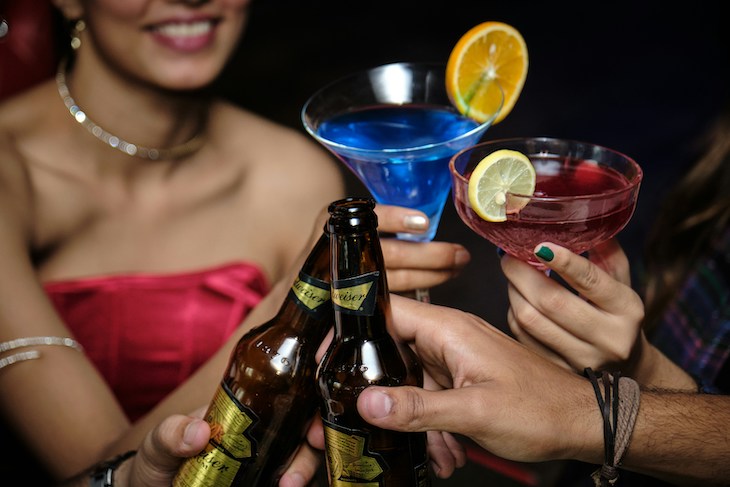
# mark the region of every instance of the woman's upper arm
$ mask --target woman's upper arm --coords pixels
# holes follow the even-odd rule
[[[104,447],[128,427],[127,420],[106,384],[83,354],[71,348],[60,346],[34,346],[5,352],[3,358],[19,351],[37,350],[41,354],[38,359],[17,362],[0,370],[0,408],[3,418],[38,455],[53,475],[60,478],[69,476],[97,461]],[[24,165],[8,139],[0,139],[0,270],[0,342],[31,336],[71,336],[70,332],[57,315],[36,277],[30,254],[33,229],[33,194],[30,180]]]

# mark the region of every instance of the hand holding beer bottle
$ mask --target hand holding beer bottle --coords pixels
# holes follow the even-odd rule
[[[317,399],[315,375],[317,350],[333,323],[333,313],[330,299],[329,240],[326,230],[313,248],[278,313],[273,319],[251,330],[239,340],[231,356],[227,370],[205,416],[211,428],[211,437],[205,449],[184,463],[175,478],[173,487],[226,487],[230,486],[275,487],[306,434],[309,423],[316,413]]]
[[[418,359],[408,347],[393,340],[387,331],[390,309],[388,289],[373,200],[352,198],[335,202],[330,207],[329,229],[331,242],[332,303],[335,310],[335,336],[323,358],[317,374],[321,400],[321,412],[324,429],[329,485],[349,485],[364,484],[382,487],[422,487],[430,485],[425,433],[403,433],[377,428],[364,421],[357,411],[357,397],[367,386],[423,386],[423,374]]]

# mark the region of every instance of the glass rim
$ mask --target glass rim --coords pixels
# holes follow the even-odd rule
[[[490,127],[503,107],[504,99],[504,93],[498,81],[493,81],[502,95],[498,108],[489,119],[481,123],[474,121],[479,124],[470,130],[455,137],[439,142],[404,148],[364,149],[332,141],[317,134],[307,122],[307,110],[315,98],[325,91],[337,85],[365,74],[395,66],[414,66],[432,68],[439,68],[443,70],[445,81],[446,64],[437,62],[392,62],[394,63],[383,64],[357,71],[341,77],[327,84],[313,93],[306,101],[300,112],[300,119],[307,133],[324,145],[334,149],[363,154],[391,154],[412,153],[420,151],[424,151],[451,144],[470,137],[479,132],[484,131]],[[469,118],[461,113],[454,105],[444,105],[460,115]],[[407,106],[411,103],[390,103],[383,106]],[[447,90],[444,85],[444,92]]]
[[[641,183],[643,179],[643,171],[640,165],[631,157],[617,150],[598,144],[575,139],[541,136],[533,137],[516,137],[496,139],[482,142],[463,149],[452,156],[449,161],[449,169],[452,175],[463,184],[468,185],[469,180],[456,170],[455,161],[465,153],[491,145],[497,145],[528,141],[553,142],[567,143],[573,145],[578,144],[600,149],[618,156],[628,162],[630,166],[636,170],[636,175],[631,178],[626,178],[630,183],[623,187],[599,193],[583,195],[563,196],[545,196],[527,195],[509,192],[507,194],[532,201],[552,202],[588,200],[599,198],[608,197],[635,190]]]

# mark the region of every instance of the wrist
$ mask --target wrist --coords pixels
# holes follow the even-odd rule
[[[697,385],[693,378],[668,358],[657,348],[643,338],[644,342],[642,345],[643,352],[640,357],[639,364],[635,372],[635,377],[639,383],[647,387],[658,389],[692,392],[697,392]]]
[[[89,487],[124,487],[128,486],[129,474],[129,469],[132,462],[126,461],[135,455],[137,451],[128,451],[109,460],[97,466],[89,477]]]
[[[603,453],[603,431],[601,426],[602,416],[596,405],[595,395],[589,380],[571,372],[571,385],[565,384],[560,394],[556,396],[563,398],[561,402],[555,404],[555,417],[561,420],[554,422],[550,441],[554,449],[546,455],[546,460],[560,460],[567,459],[576,460],[588,463],[601,463]]]
[[[612,372],[604,371],[598,374],[590,368],[585,368],[585,374],[590,380],[602,418],[604,443],[604,452],[602,466],[591,475],[596,486],[607,487],[614,484],[620,475],[618,470],[630,441],[635,425],[640,403],[640,391],[638,383],[632,379],[626,377],[622,377],[620,371]]]

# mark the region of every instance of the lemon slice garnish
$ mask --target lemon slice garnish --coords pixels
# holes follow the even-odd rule
[[[490,154],[480,161],[475,168],[469,178],[468,189],[468,197],[470,205],[477,215],[486,221],[499,222],[506,220],[508,211],[513,212],[519,211],[528,203],[528,199],[520,196],[529,196],[534,193],[536,181],[536,175],[534,167],[527,156],[518,151],[502,149]]]

